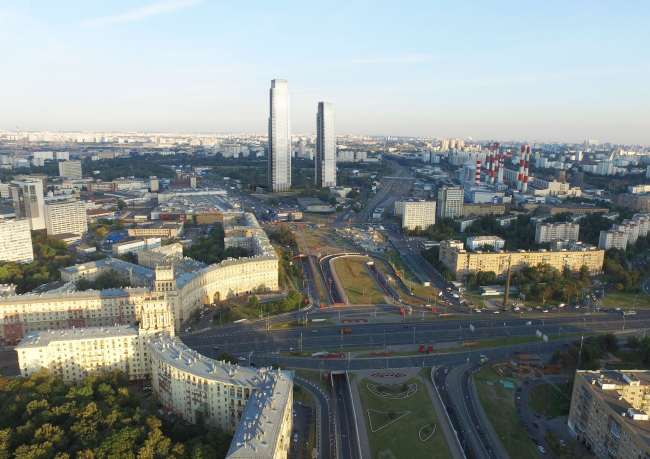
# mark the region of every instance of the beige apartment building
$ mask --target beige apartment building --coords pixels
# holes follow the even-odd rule
[[[457,240],[449,240],[440,242],[440,249],[439,258],[457,281],[465,280],[469,273],[494,271],[500,280],[506,277],[509,262],[513,273],[522,271],[526,267],[547,264],[560,271],[567,267],[574,273],[578,273],[583,265],[587,266],[591,275],[601,274],[604,260],[604,250],[596,250],[589,248],[576,251],[563,250],[558,252],[553,252],[544,250],[491,253],[474,253],[466,251],[462,242]]]
[[[136,237],[157,236],[163,238],[173,238],[180,237],[183,232],[183,222],[178,222],[167,221],[163,222],[157,222],[147,227],[128,228],[128,235],[132,237]]]
[[[249,400],[257,400],[255,393],[268,387],[276,397],[276,401],[282,409],[273,417],[278,426],[285,422],[285,413],[291,418],[293,371],[269,370],[244,367],[210,359],[190,349],[180,339],[165,336],[152,340],[149,344],[152,363],[152,384],[163,406],[171,408],[189,422],[196,423],[197,411],[202,411],[205,421],[209,426],[235,433],[249,405]],[[260,408],[256,402],[256,409]],[[288,408],[288,413],[283,412]]]
[[[650,459],[650,371],[576,371],[572,400],[567,425],[579,441],[583,442],[595,457],[605,459],[615,458],[628,459]]]
[[[254,231],[250,248],[251,256],[237,259],[227,259],[220,263],[187,272],[178,271],[169,266],[157,268],[153,270],[116,259],[109,258],[61,269],[62,280],[75,283],[81,279],[92,281],[107,271],[117,272],[123,280],[135,288],[80,292],[13,295],[0,298],[0,339],[7,341],[22,339],[28,332],[52,329],[134,323],[135,307],[142,302],[142,298],[151,292],[165,292],[176,329],[195,310],[219,300],[248,293],[278,290],[278,258],[264,231]],[[228,222],[258,224],[253,215],[240,212]],[[246,237],[242,243],[248,243]]]
[[[107,326],[76,327],[64,329],[46,329],[28,332],[16,348],[18,356],[21,376],[26,377],[45,368],[52,374],[69,383],[82,382],[91,372],[121,370],[132,379],[144,379],[151,376],[150,353],[147,347],[147,342],[159,333],[165,332],[173,335],[173,325],[171,315],[164,294],[157,293],[143,296],[135,308],[135,320],[140,326],[114,323]]]
[[[505,214],[505,205],[501,204],[464,204],[462,207],[462,216],[473,216],[496,215],[501,215]]]

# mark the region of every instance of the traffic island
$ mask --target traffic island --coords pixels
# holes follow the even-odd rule
[[[431,434],[426,442],[421,440],[421,435],[426,439],[422,427],[438,425],[438,418],[423,382],[411,377],[405,381],[402,374],[394,384],[386,377],[380,377],[382,384],[378,385],[376,379],[367,377],[357,383],[363,410],[366,415],[366,427],[372,453],[372,457],[378,457],[380,452],[390,450],[397,459],[426,458],[453,458],[443,434],[438,430],[426,433]],[[376,390],[380,386],[385,386],[385,390]],[[381,396],[390,393],[390,397]],[[404,393],[404,398],[398,395]]]

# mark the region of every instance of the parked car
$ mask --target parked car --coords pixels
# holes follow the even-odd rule
[[[538,448],[541,453],[545,453],[545,449],[540,445],[538,445]]]

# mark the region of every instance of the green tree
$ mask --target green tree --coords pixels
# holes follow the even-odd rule
[[[118,209],[121,210],[123,210],[126,206],[127,208],[127,203],[121,199],[118,199],[117,204]]]
[[[260,303],[258,298],[255,294],[251,295],[249,299],[248,306],[253,309],[257,309],[258,308]]]

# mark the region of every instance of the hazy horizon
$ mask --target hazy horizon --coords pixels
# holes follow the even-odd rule
[[[559,2],[524,4],[505,1],[486,3],[399,5],[388,2],[330,2],[323,6],[293,2],[278,5],[261,2],[222,5],[199,0],[87,2],[73,1],[54,4],[40,0],[28,3],[13,1],[0,6],[0,42],[5,52],[6,69],[0,76],[1,98],[0,129],[13,131],[114,131],[210,133],[263,133],[267,130],[270,80],[288,79],[292,128],[295,133],[314,133],[318,101],[334,102],[337,134],[520,140],[577,143],[590,139],[617,144],[650,144],[649,33],[645,24],[650,8],[646,2],[570,4]]]

